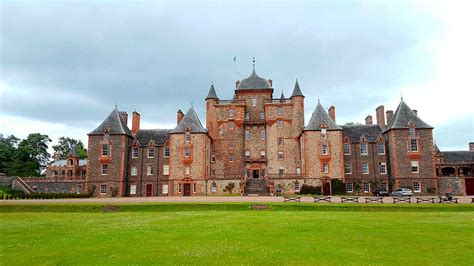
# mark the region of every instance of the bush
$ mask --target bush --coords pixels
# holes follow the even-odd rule
[[[227,193],[232,194],[232,192],[235,187],[235,183],[231,182],[229,182],[224,189],[224,192],[229,192]]]
[[[322,194],[322,190],[321,186],[314,186],[303,184],[301,188],[300,189],[299,194],[304,195],[310,194],[311,195],[320,195]]]
[[[333,195],[345,195],[346,193],[346,187],[344,182],[341,181],[343,180],[337,179],[331,179],[332,196]]]
[[[428,187],[427,189],[427,193],[429,194],[433,194],[432,195],[437,193],[437,189],[434,187]]]

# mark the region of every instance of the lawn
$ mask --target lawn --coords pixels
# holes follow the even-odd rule
[[[50,205],[26,205],[6,206],[0,203],[0,265],[59,264],[223,264],[359,264],[474,265],[474,206],[464,205],[424,205],[420,206],[396,205],[362,205],[268,204],[268,210],[254,210],[244,203],[233,203],[169,204],[164,203],[125,205],[105,208],[100,204]]]

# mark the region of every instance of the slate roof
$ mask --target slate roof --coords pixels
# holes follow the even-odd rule
[[[176,133],[184,133],[186,128],[190,129],[191,132],[196,133],[206,133],[207,131],[202,125],[201,120],[200,122],[199,118],[194,109],[193,106],[191,106],[179,124],[171,131],[170,132],[171,134]]]
[[[52,166],[66,166],[67,164],[67,160],[58,160],[53,162],[49,165]],[[79,166],[83,166],[87,165],[87,159],[80,159],[79,162]]]
[[[217,95],[213,84],[212,84],[209,91],[208,95],[205,100],[210,99],[219,99]]]
[[[344,125],[343,127],[342,125],[343,131],[343,138],[347,137],[349,138],[351,142],[359,142],[361,137],[364,135],[368,142],[376,142],[378,137],[382,134],[382,130],[379,125]]]
[[[445,163],[461,164],[464,163],[474,163],[474,152],[470,151],[445,151],[440,153],[444,156],[444,159]]]
[[[418,128],[433,129],[433,127],[429,125],[419,118],[407,104],[401,99],[400,103],[389,122],[384,131],[387,131],[391,129],[404,129],[408,128],[408,124],[411,119],[415,123],[415,127]]]
[[[144,146],[148,144],[150,140],[154,141],[156,145],[161,146],[165,143],[165,141],[169,139],[169,134],[171,130],[172,129],[141,129],[136,133],[135,138],[139,141],[140,145]]]
[[[88,135],[99,134],[104,134],[107,128],[108,130],[108,134],[125,134],[129,136],[134,137],[133,136],[125,121],[123,121],[117,108],[116,106],[113,110],[107,117],[98,127],[88,134]]]
[[[322,124],[326,124],[326,129],[331,130],[341,130],[342,128],[337,125],[329,116],[325,109],[322,106],[318,99],[318,103],[316,107],[308,124],[305,128],[304,130],[308,131],[313,130],[321,130],[321,126]]]
[[[237,90],[254,89],[267,89],[271,88],[269,81],[257,75],[254,69],[251,75],[247,78],[242,80],[239,84],[237,88]]]
[[[290,98],[297,96],[301,96],[304,97],[303,93],[302,93],[299,85],[298,80],[296,80],[293,92]]]

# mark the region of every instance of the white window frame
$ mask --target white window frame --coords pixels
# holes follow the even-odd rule
[[[132,147],[132,158],[138,158],[139,156],[139,148],[137,147]]]
[[[169,175],[169,166],[170,165],[167,164],[163,165],[163,175]]]
[[[350,162],[345,162],[345,168],[344,166],[345,174],[352,174],[352,163]]]
[[[136,195],[136,185],[130,185],[130,195]]]
[[[362,174],[369,174],[369,163],[367,162],[362,162],[361,164],[361,168]],[[365,168],[366,168],[366,172],[364,172]],[[367,167],[363,167],[366,165]]]
[[[217,191],[217,186],[216,182],[213,182],[211,185],[211,193],[216,193]]]
[[[420,172],[419,161],[415,160],[413,161],[411,161],[411,169],[412,173],[418,173]],[[416,171],[414,171],[414,167],[416,167]]]
[[[107,164],[102,164],[101,167],[101,175],[108,175],[109,165]]]
[[[265,140],[265,129],[260,129],[260,140],[263,141]]]
[[[131,176],[137,176],[138,172],[138,169],[136,165],[132,165],[131,168]]]
[[[419,150],[418,140],[416,139],[410,139],[409,145],[410,152],[418,152]],[[416,145],[413,145],[413,141],[414,143]],[[412,148],[415,147],[415,149]]]
[[[349,142],[347,142],[342,145],[344,145],[343,147],[344,155],[350,155],[351,153],[351,147]],[[346,145],[348,147],[348,151],[346,154]]]
[[[109,145],[107,144],[103,144],[102,147],[102,157],[108,157],[109,155]],[[105,155],[104,153],[105,150]]]
[[[99,191],[101,195],[103,195],[107,194],[107,186],[106,184],[102,184],[100,187],[100,191]]]
[[[328,155],[328,150],[329,150],[328,146],[329,148],[328,144],[322,144],[321,147],[321,154],[324,155]]]
[[[185,174],[185,176],[190,176],[190,166],[188,165],[186,165],[184,170]]]
[[[346,192],[351,193],[353,192],[353,183],[351,182],[347,182],[346,185]]]
[[[296,173],[297,175],[301,175],[301,168],[300,167],[296,167]]]
[[[168,194],[169,192],[169,188],[168,184],[163,184],[162,189],[162,194]]]
[[[257,106],[257,99],[256,98],[252,98],[252,106],[255,107]]]
[[[329,172],[329,167],[328,163],[323,163],[322,166],[322,172],[326,174]]]
[[[278,153],[278,160],[283,160],[284,158],[284,154],[283,150],[279,150]]]
[[[368,155],[368,150],[367,143],[363,142],[364,143],[360,143],[360,151],[361,155]],[[365,149],[362,148],[364,147]]]
[[[260,120],[264,120],[265,118],[265,113],[264,112],[260,112],[259,116]]]
[[[169,145],[165,145],[163,155],[164,153],[163,157],[168,158],[170,154]]]
[[[261,150],[261,159],[265,159],[266,157],[266,151],[265,150]]]
[[[187,157],[191,157],[191,149],[189,148],[185,148],[184,151],[184,156]]]
[[[277,115],[282,115],[283,113],[283,107],[277,107]]]
[[[327,131],[324,127],[322,130],[321,128],[321,139],[327,139]]]
[[[190,131],[186,131],[185,134],[185,142],[189,143],[191,139],[191,135]]]
[[[416,192],[421,192],[421,183],[417,181],[414,181],[413,184],[413,191]],[[418,189],[416,188],[417,186],[418,188]]]
[[[384,155],[385,153],[385,143],[382,142],[378,142],[377,145],[377,149],[378,155]],[[381,149],[382,147],[382,151],[381,153]]]
[[[386,162],[380,162],[379,167],[379,173],[381,174],[385,174],[387,173],[387,169]],[[383,168],[383,172],[382,170]]]
[[[147,175],[149,176],[153,175],[154,170],[153,165],[149,164],[148,166],[147,164]]]
[[[363,192],[365,193],[369,193],[370,191],[370,183],[368,182],[364,182],[363,185]]]
[[[283,120],[278,120],[277,123],[278,128],[283,128]]]
[[[277,140],[277,144],[280,148],[281,147],[283,146],[283,137],[278,137]]]
[[[245,155],[246,159],[250,159],[250,154],[251,156],[250,150],[246,150],[245,153]]]
[[[153,148],[148,148],[148,158],[154,158],[155,153],[155,149]]]

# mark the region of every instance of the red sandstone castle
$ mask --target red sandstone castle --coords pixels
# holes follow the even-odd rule
[[[204,128],[192,105],[185,114],[178,110],[177,125],[174,129],[140,129],[140,113],[133,112],[131,130],[128,126],[128,114],[115,108],[97,128],[89,133],[87,175],[84,186],[98,196],[179,196],[206,195],[230,193],[269,195],[280,189],[285,194],[296,193],[304,184],[321,187],[323,194],[332,194],[333,179],[342,181],[348,193],[369,193],[376,189],[396,189],[400,187],[410,187],[417,193],[453,192],[459,194],[474,193],[474,187],[472,149],[466,154],[468,164],[454,168],[456,179],[442,179],[446,162],[445,157],[433,143],[433,127],[425,122],[402,99],[395,112],[385,111],[383,105],[376,108],[376,125],[372,121],[372,116],[367,116],[365,125],[337,125],[335,107],[331,106],[327,112],[319,101],[308,124],[304,120],[304,97],[297,80],[291,97],[275,98],[271,80],[259,77],[254,70],[249,77],[236,83],[235,94],[233,100],[222,100],[218,98],[214,85],[212,85],[206,98],[206,124]]]

